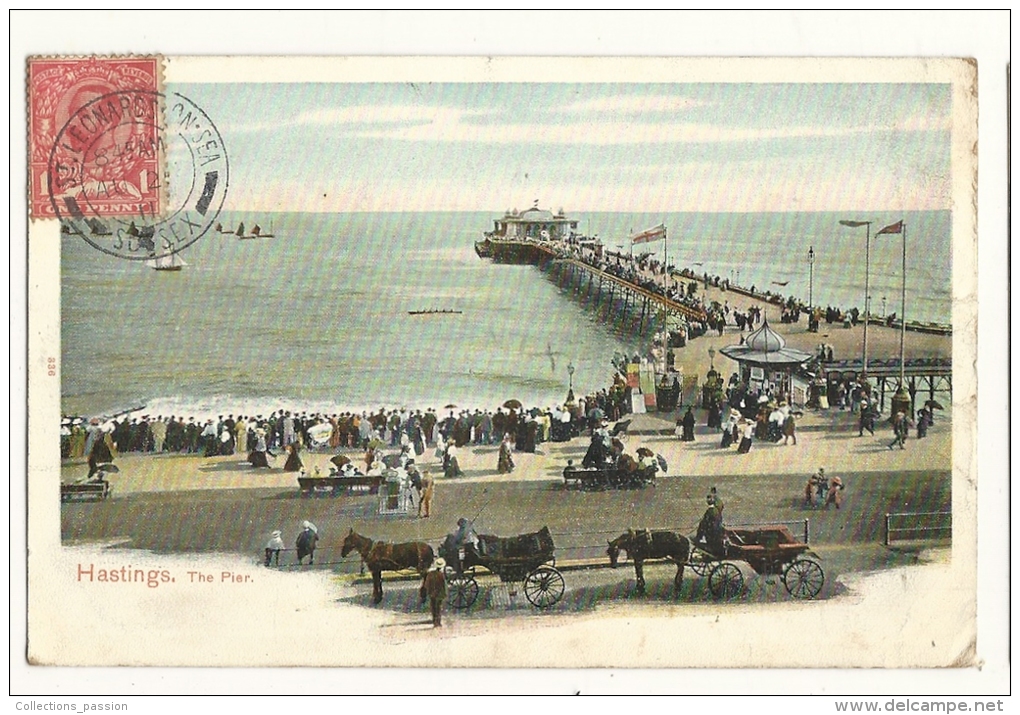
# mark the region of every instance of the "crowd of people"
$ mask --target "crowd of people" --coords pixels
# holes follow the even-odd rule
[[[591,426],[592,420],[609,418],[615,421],[630,411],[630,389],[619,375],[610,387],[576,399],[571,392],[565,404],[527,409],[515,399],[493,410],[468,410],[449,405],[445,417],[435,410],[381,409],[376,412],[342,412],[327,414],[279,410],[267,416],[227,415],[205,420],[175,415],[116,416],[109,418],[64,417],[61,430],[61,456],[65,459],[89,459],[91,478],[96,464],[111,463],[119,453],[168,454],[199,454],[205,457],[244,455],[253,468],[269,468],[277,456],[285,456],[284,471],[303,472],[302,451],[364,450],[364,466],[350,461],[335,464],[335,474],[371,474],[383,468],[381,450],[387,446],[401,453],[401,464],[434,449],[447,477],[463,476],[457,451],[467,446],[499,445],[498,470],[503,474],[514,470],[513,452],[535,452],[543,442],[567,442]]]

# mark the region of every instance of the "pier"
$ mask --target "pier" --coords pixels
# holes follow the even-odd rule
[[[607,307],[607,317],[611,322],[617,319],[626,320],[629,311],[637,312],[639,305],[638,332],[643,333],[647,325],[651,325],[653,316],[664,313],[682,316],[690,320],[702,322],[707,320],[706,312],[679,302],[572,257],[549,242],[502,240],[487,240],[484,248],[476,247],[479,255],[487,254],[494,262],[510,264],[532,264],[550,273],[559,284],[565,286],[571,293],[593,301],[597,310],[605,303]]]
[[[709,317],[703,308],[678,302],[644,286],[663,278],[661,273],[642,271],[637,276],[645,285],[620,277],[578,258],[559,241],[490,238],[475,244],[478,254],[497,263],[535,265],[568,292],[603,314],[609,323],[621,322],[643,335],[649,328],[661,325],[662,314],[682,317],[692,323],[705,324]],[[911,414],[916,410],[916,397],[920,394],[933,401],[938,393],[952,397],[951,327],[908,323],[905,330],[913,336],[908,341],[904,372],[904,387],[909,394]],[[821,364],[829,386],[847,379],[856,380],[862,370],[860,355],[861,324],[851,329],[842,324],[822,324],[817,332],[808,332],[806,317],[802,323],[779,327],[792,346],[809,352],[816,350],[818,342],[837,343],[841,358]],[[900,322],[872,321],[871,328],[876,352],[889,358],[869,357],[867,375],[873,381],[881,408],[885,409],[887,397],[899,387],[900,357],[892,357],[899,339]],[[783,299],[770,293],[755,292],[736,286],[709,286],[699,277],[685,274],[677,280],[684,283],[696,281],[701,288],[698,295],[703,305],[735,298],[745,298],[761,303],[767,318],[771,310],[780,311]],[[717,350],[733,343],[735,326],[729,325],[725,337],[710,330],[693,335],[704,335],[698,343]],[[713,365],[702,365],[699,350],[684,361],[698,363],[693,375],[702,374]]]

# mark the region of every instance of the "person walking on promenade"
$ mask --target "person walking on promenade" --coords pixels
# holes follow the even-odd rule
[[[695,442],[695,437],[694,431],[695,427],[695,418],[692,411],[692,409],[689,405],[681,421],[682,433],[682,441],[689,442]]]
[[[859,409],[859,436],[863,436],[863,432],[866,430],[872,435],[874,435],[874,412],[869,401],[865,398],[862,398]]]
[[[260,428],[256,428],[255,433],[256,439],[254,447],[248,457],[249,461],[253,468],[269,467],[267,458],[267,454],[271,454],[268,450],[264,429]]]
[[[296,545],[298,564],[303,564],[303,560],[305,556],[309,556],[309,565],[314,565],[314,552],[316,548],[319,537],[316,526],[308,521],[304,521],[302,525],[302,530],[299,534],[296,541]]]
[[[918,411],[917,424],[917,438],[920,439],[926,438],[928,428],[932,423],[930,410],[927,408],[923,408]]]
[[[783,443],[784,445],[788,444],[788,440],[792,439],[793,446],[797,444],[796,431],[796,423],[794,415],[791,413],[785,417],[782,425]]]
[[[459,465],[458,454],[458,450],[455,444],[451,443],[446,446],[443,460],[444,470],[444,476],[447,478],[454,478],[463,476],[464,474]]]
[[[824,468],[820,468],[817,472],[810,477],[805,487],[805,504],[812,507],[824,504],[828,487],[828,478],[826,477]]]
[[[153,442],[153,451],[158,454],[163,452],[167,431],[167,425],[160,414],[150,425],[150,430]]]
[[[288,457],[284,466],[284,472],[297,472],[303,470],[303,464],[299,454],[299,446],[297,442],[295,442],[287,446]]]
[[[274,562],[279,567],[279,556],[284,547],[284,543],[282,539],[282,532],[279,530],[274,530],[271,535],[270,539],[267,543],[265,550],[265,558],[264,565],[268,568]]]
[[[749,453],[752,445],[752,441],[755,430],[755,422],[750,420],[745,420],[742,437],[738,447],[738,453],[743,454]]]
[[[909,433],[909,421],[904,412],[901,411],[896,413],[893,422],[894,439],[887,447],[891,450],[897,443],[901,449],[905,449],[905,442]]]
[[[840,477],[834,476],[829,480],[827,496],[825,500],[825,509],[831,504],[835,505],[836,509],[840,509],[842,501],[842,493],[844,489],[843,483]]]
[[[234,429],[236,437],[235,441],[237,454],[248,454],[248,433],[249,425],[247,424],[243,415],[241,415],[236,422]]]
[[[95,431],[95,436],[89,454],[88,462],[89,470],[87,477],[90,480],[96,473],[101,471],[99,467],[113,462],[114,458],[115,445],[110,432],[96,426]]]
[[[512,455],[512,449],[508,433],[505,434],[500,444],[498,458],[497,472],[501,474],[506,474],[510,473],[514,470],[515,466]]]
[[[441,619],[442,605],[447,595],[447,588],[444,570],[447,562],[440,556],[434,562],[429,571],[425,575],[420,590],[420,598],[423,605],[427,597],[429,599],[433,628],[442,627]]]
[[[435,482],[428,469],[424,469],[421,478],[421,494],[418,507],[418,518],[429,518],[434,494]]]

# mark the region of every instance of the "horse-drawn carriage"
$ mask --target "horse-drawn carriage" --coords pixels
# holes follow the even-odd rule
[[[824,573],[808,544],[798,541],[785,526],[778,525],[749,529],[723,529],[721,538],[698,541],[671,531],[629,530],[609,543],[608,553],[612,567],[617,565],[620,551],[627,552],[634,564],[638,593],[644,593],[643,563],[647,560],[668,559],[678,567],[674,580],[675,592],[679,595],[685,567],[690,567],[698,576],[707,576],[709,589],[714,598],[729,600],[743,592],[744,579],[739,567],[734,562],[745,562],[759,575],[780,575],[787,591],[796,598],[815,598],[824,585]]]
[[[448,601],[455,609],[469,608],[478,597],[477,570],[480,566],[498,577],[505,583],[522,583],[525,596],[531,604],[539,608],[551,607],[562,598],[565,588],[564,577],[555,567],[554,543],[548,528],[544,527],[538,532],[507,538],[488,535],[478,535],[478,545],[457,546],[451,535],[440,547],[439,553],[447,562]]]
[[[742,593],[745,579],[734,561],[747,563],[759,576],[780,575],[787,592],[797,598],[815,598],[824,585],[824,573],[809,545],[797,540],[786,526],[776,525],[749,529],[723,528],[722,540],[715,543],[692,541],[692,551],[687,564],[700,576],[708,575],[710,591],[715,598],[730,599]]]

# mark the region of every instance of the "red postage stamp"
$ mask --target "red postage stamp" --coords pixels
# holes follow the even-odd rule
[[[158,92],[161,88],[161,65],[158,57],[136,57],[116,58],[89,57],[85,58],[31,58],[28,63],[29,85],[29,201],[31,218],[52,218],[60,213],[54,202],[69,198],[89,208],[92,215],[100,217],[137,216],[140,212],[156,216],[163,210],[164,194],[161,171],[159,121],[123,121],[136,110],[120,100],[125,92]]]

